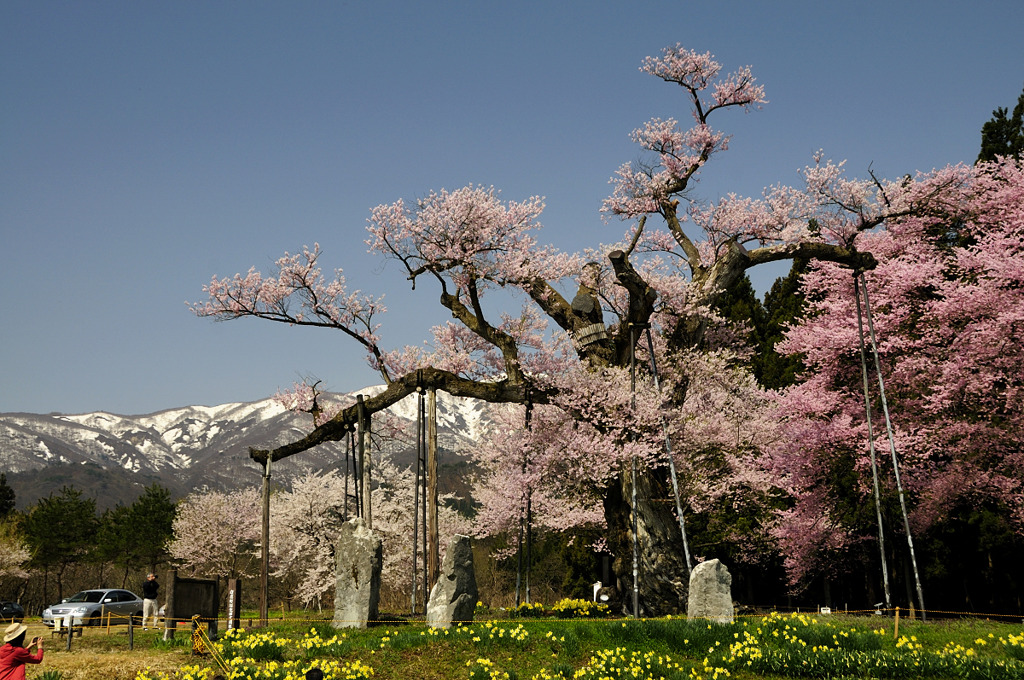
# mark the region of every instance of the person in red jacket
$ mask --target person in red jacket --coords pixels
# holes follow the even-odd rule
[[[4,637],[4,644],[0,649],[0,680],[25,680],[25,665],[42,663],[43,657],[43,648],[42,639],[38,637],[34,638],[28,647],[35,645],[37,649],[35,654],[30,653],[23,645],[27,627],[23,624],[13,623],[6,629]]]

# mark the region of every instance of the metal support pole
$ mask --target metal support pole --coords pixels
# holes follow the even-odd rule
[[[517,567],[516,578],[515,601],[515,606],[518,608],[521,603],[521,596],[523,565],[523,551],[524,519],[524,514],[521,506],[520,510],[518,540],[517,543]]]
[[[531,584],[532,546],[532,494],[527,489],[526,508],[526,556],[525,579],[525,599],[527,604],[531,604]]]
[[[661,421],[665,444],[665,449],[669,464],[670,476],[677,513],[683,544],[688,576],[692,573],[691,558],[688,543],[684,517],[678,485],[677,474],[671,447],[671,442],[665,418],[662,413]],[[660,394],[661,390],[652,337],[650,328],[648,326],[646,333],[651,368],[655,386]]]
[[[631,457],[631,517],[633,584],[632,598],[633,602],[633,614],[635,618],[640,618],[639,601],[639,556],[638,531],[637,469],[636,458],[634,453]],[[630,325],[630,363],[631,385],[631,408],[635,413],[636,407],[636,372],[635,349],[636,340],[634,327]]]
[[[854,276],[854,289],[856,297],[856,305],[859,347],[861,358],[863,386],[868,440],[873,480],[873,489],[875,501],[881,563],[886,608],[891,609],[892,605],[891,601],[883,524],[881,510],[880,490],[873,431],[872,414],[869,393],[869,382],[866,353],[863,336],[864,335],[861,310],[861,303],[858,277]]]
[[[260,627],[266,627],[268,622],[268,606],[269,594],[268,590],[269,568],[270,515],[270,484],[272,456],[268,453],[265,463],[264,473],[262,483],[262,522],[261,545],[261,560],[259,613],[260,617],[259,623]]]
[[[899,470],[892,429],[877,346],[866,282],[863,274],[861,274],[862,286],[864,297],[865,311],[874,358],[881,399],[894,470],[895,477],[911,561],[922,621],[926,621],[926,614],[922,588],[917,565],[915,552]]]

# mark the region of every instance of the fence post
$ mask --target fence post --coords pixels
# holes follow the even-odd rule
[[[134,615],[129,615],[128,620],[128,635],[129,651],[133,651],[134,645]]]

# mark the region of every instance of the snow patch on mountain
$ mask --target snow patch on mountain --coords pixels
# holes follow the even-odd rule
[[[213,406],[189,406],[136,416],[100,412],[77,414],[0,413],[0,469],[11,472],[41,471],[57,463],[95,465],[107,470],[120,470],[186,488],[201,486],[230,487],[259,474],[258,466],[249,458],[249,448],[270,449],[298,440],[313,430],[310,414],[289,412],[275,399],[247,403],[231,403]],[[461,451],[477,442],[489,427],[494,409],[502,407],[438,392],[437,397],[439,441],[444,451]],[[345,442],[326,443],[288,460],[279,475],[291,467],[297,472],[338,466],[344,459]],[[389,409],[391,425],[409,433],[384,447],[393,454],[412,446],[418,409],[418,396],[411,395]],[[322,405],[350,406],[360,393],[369,399],[386,388],[380,384],[345,394],[323,393]]]

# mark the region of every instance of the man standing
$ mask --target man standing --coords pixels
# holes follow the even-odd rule
[[[143,630],[147,630],[147,622],[150,616],[152,616],[154,628],[157,628],[158,618],[158,606],[157,602],[159,587],[155,573],[149,573],[142,587],[143,602]]]

